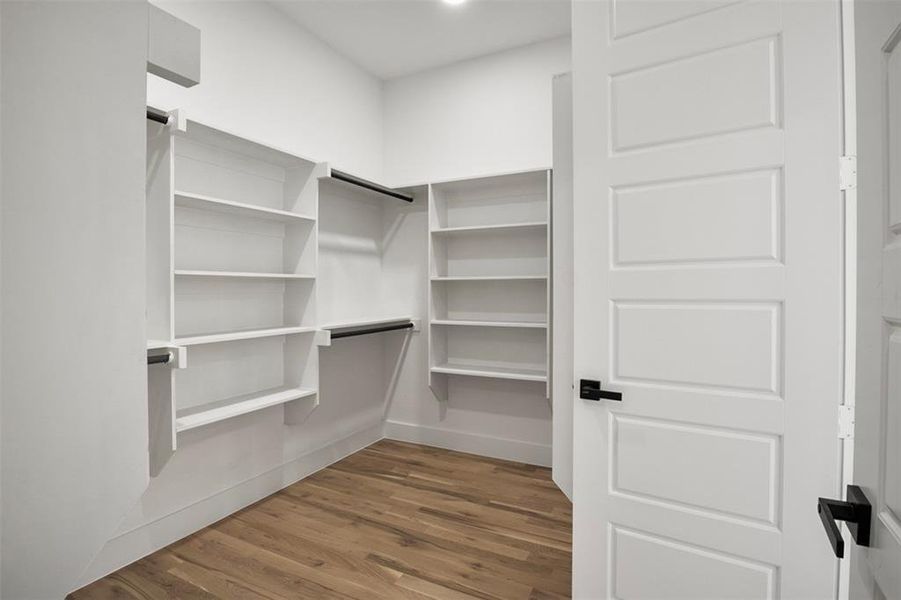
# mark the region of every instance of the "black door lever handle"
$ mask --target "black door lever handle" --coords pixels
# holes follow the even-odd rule
[[[603,390],[601,388],[601,382],[597,380],[590,380],[582,379],[580,382],[580,398],[590,400],[598,401],[604,399],[618,401],[622,401],[622,393],[618,392]]]
[[[847,501],[819,498],[817,507],[819,515],[836,557],[844,558],[844,543],[837,520],[845,521],[853,538],[858,545],[868,547],[870,542],[870,529],[872,510],[870,503],[859,486],[847,485]]]

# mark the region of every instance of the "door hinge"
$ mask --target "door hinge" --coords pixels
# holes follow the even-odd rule
[[[857,157],[852,155],[840,157],[840,167],[839,171],[840,175],[840,190],[845,190],[852,189],[857,187]]]
[[[854,437],[855,415],[854,405],[840,405],[838,408],[838,435],[839,439],[849,439]]]

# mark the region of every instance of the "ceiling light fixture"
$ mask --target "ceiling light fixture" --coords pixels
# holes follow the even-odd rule
[[[443,0],[444,3],[451,5],[460,5],[466,2],[466,0]]]

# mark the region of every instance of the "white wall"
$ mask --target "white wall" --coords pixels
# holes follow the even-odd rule
[[[2,310],[2,477],[2,597],[17,600],[63,598],[139,496],[148,478],[144,295],[145,68],[147,57],[147,6],[139,2],[2,2],[2,114]]]
[[[256,1],[230,2],[154,2],[157,6],[201,29],[201,83],[188,90],[153,76],[148,76],[148,103],[162,109],[184,108],[191,118],[317,161],[329,161],[336,167],[366,178],[382,180],[382,85],[380,81],[338,54],[267,3]]]
[[[386,82],[384,97],[385,140],[384,147],[385,181],[394,186],[547,167],[551,166],[551,77],[570,70],[570,41],[568,37],[543,42],[467,61]]]

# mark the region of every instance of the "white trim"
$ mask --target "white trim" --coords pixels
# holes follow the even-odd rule
[[[87,569],[74,589],[79,589],[121,568],[204,528],[268,496],[277,492],[382,439],[381,423],[368,427],[261,474],[251,478],[135,529],[129,530],[109,540]]]
[[[538,444],[530,442],[425,426],[409,423],[387,420],[384,424],[384,438],[420,444],[488,457],[547,467],[551,466],[552,457],[550,444]]]

